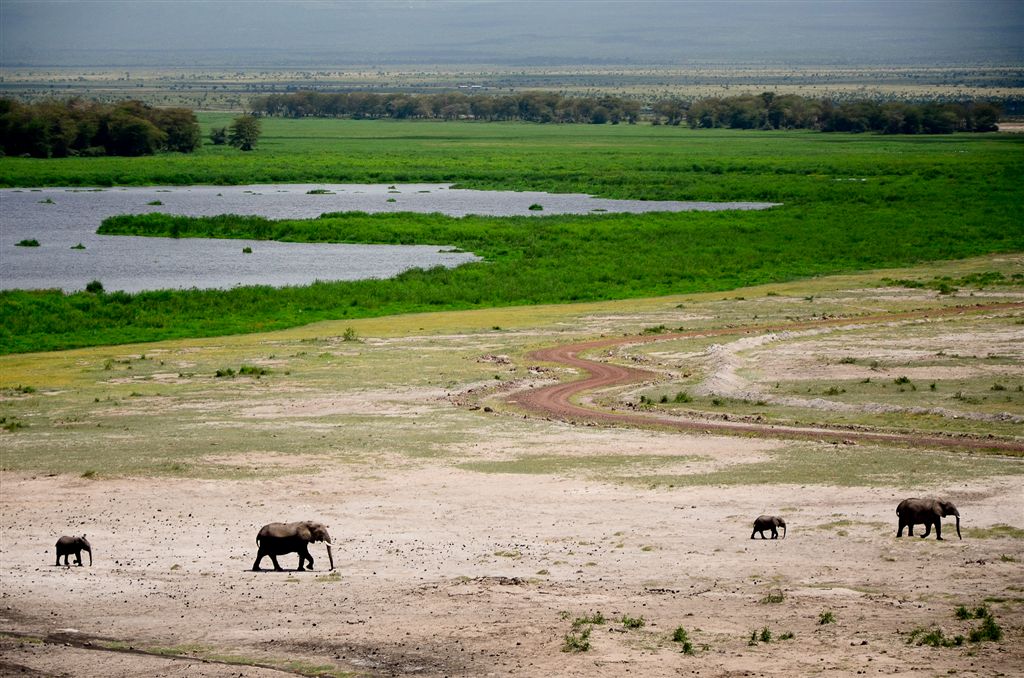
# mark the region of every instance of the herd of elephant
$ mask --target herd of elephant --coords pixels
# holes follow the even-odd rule
[[[290,523],[272,523],[262,526],[256,537],[258,552],[252,567],[252,571],[261,571],[260,565],[264,557],[269,556],[275,570],[282,571],[276,556],[297,552],[299,559],[298,570],[312,570],[314,561],[308,550],[309,543],[325,542],[331,570],[334,570],[332,544],[326,526],[318,522],[302,521]],[[960,532],[960,515],[954,503],[945,500],[910,498],[899,503],[896,510],[899,521],[897,537],[902,537],[903,529],[908,527],[908,536],[913,536],[914,525],[924,525],[925,530],[921,537],[928,537],[934,526],[937,540],[941,540],[941,518],[949,516],[956,516],[957,536],[962,539]],[[61,536],[56,543],[56,565],[60,565],[60,558],[64,557],[64,565],[69,566],[69,556],[74,554],[77,566],[82,566],[81,551],[87,552],[92,566],[92,551],[90,542],[84,536]],[[772,539],[778,539],[778,528],[782,527],[784,539],[786,534],[786,522],[779,516],[761,515],[754,522],[751,540],[758,534],[766,540],[764,532],[770,530]]]

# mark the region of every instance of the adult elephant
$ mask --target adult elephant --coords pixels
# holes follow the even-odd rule
[[[330,562],[330,569],[334,570],[331,541],[326,526],[320,523],[309,521],[287,523],[272,523],[262,526],[257,535],[258,554],[252,568],[253,571],[261,571],[260,564],[264,556],[269,556],[276,571],[282,570],[277,560],[278,555],[297,552],[299,556],[298,572],[307,569],[303,566],[308,561],[308,569],[312,571],[314,561],[308,550],[308,543],[325,541]]]
[[[778,539],[778,528],[781,527],[783,531],[783,539],[785,538],[786,530],[786,524],[783,518],[777,516],[761,515],[755,519],[751,539],[755,539],[755,534],[759,533],[762,539],[765,539],[764,531],[770,529],[772,539]]]
[[[934,525],[937,540],[942,540],[941,531],[941,518],[951,515],[955,516],[958,538],[962,539],[960,532],[960,515],[957,508],[952,502],[939,499],[923,498],[908,498],[899,503],[896,510],[899,520],[897,537],[902,537],[903,528],[908,527],[908,536],[913,536],[913,528],[916,523],[925,525],[925,531],[921,538],[927,538]]]

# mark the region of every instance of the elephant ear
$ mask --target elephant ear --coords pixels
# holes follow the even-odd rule
[[[310,530],[310,527],[308,523],[301,523],[298,527],[296,531],[297,536],[301,539],[306,542],[310,542],[313,540],[313,536]]]

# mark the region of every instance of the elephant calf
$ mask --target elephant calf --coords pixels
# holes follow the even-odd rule
[[[260,564],[264,556],[269,556],[276,571],[282,570],[277,560],[278,555],[296,552],[300,556],[297,571],[305,570],[304,564],[308,561],[309,570],[313,570],[313,559],[308,550],[308,543],[322,541],[326,543],[328,556],[330,561],[330,569],[334,570],[331,541],[326,526],[315,522],[304,521],[289,523],[272,523],[262,526],[257,535],[258,554],[252,568],[253,571],[261,571]]]
[[[761,515],[755,519],[751,536],[751,540],[755,538],[755,534],[760,533],[761,538],[765,540],[764,530],[771,529],[771,539],[778,539],[778,528],[781,527],[783,531],[783,539],[785,538],[786,530],[786,522],[779,516]]]
[[[90,567],[92,564],[92,559],[91,546],[85,535],[79,537],[75,536],[61,536],[56,543],[56,565],[60,565],[60,559],[63,555],[65,566],[70,566],[68,561],[70,554],[74,554],[76,559],[75,565],[82,566],[81,551],[83,550],[89,553]]]
[[[915,524],[923,524],[926,529],[920,538],[927,538],[934,525],[937,540],[942,540],[941,533],[941,518],[952,515],[956,517],[956,525],[958,538],[962,539],[960,532],[960,515],[957,508],[952,502],[936,499],[909,498],[900,502],[896,510],[899,522],[897,537],[901,537],[905,526],[908,530],[908,536],[913,536],[913,528]]]

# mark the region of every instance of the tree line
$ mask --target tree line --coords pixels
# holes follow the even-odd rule
[[[202,144],[201,129],[193,112],[186,108],[156,108],[132,99],[114,104],[106,104],[75,98],[63,101],[52,100],[29,104],[6,98],[0,98],[0,154],[11,156],[25,155],[39,158],[77,156],[136,156],[153,154],[159,151],[192,152]]]
[[[301,91],[260,96],[250,100],[250,111],[255,115],[290,117],[342,117],[358,119],[418,119],[502,121],[522,121],[544,123],[632,124],[643,118],[655,124],[686,125],[695,128],[780,129],[809,129],[830,132],[877,132],[891,134],[936,134],[960,131],[995,132],[1001,111],[997,105],[985,102],[938,103],[879,102],[867,99],[840,103],[790,94],[766,93],[694,100],[666,99],[644,106],[638,101],[613,96],[571,97],[549,92],[528,92],[504,95],[450,93],[438,94],[392,94],[363,92],[333,93]]]
[[[377,93],[364,92],[332,93],[299,91],[294,93],[272,94],[256,97],[250,101],[250,110],[257,115],[292,117],[348,117],[358,119],[437,119],[446,120],[469,119],[485,121],[523,121],[543,123],[634,123],[640,118],[641,102],[613,96],[587,97],[569,97],[551,92],[531,92],[499,96],[452,93],[433,94]]]

